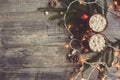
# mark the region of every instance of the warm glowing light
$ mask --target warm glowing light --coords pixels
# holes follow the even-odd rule
[[[112,62],[111,65],[114,66],[115,64],[116,63]]]
[[[114,52],[114,56],[119,56],[120,53],[116,50]]]
[[[74,80],[73,76],[71,79],[70,77],[70,80]]]
[[[82,5],[83,3],[84,5],[84,1],[82,0],[78,2]]]
[[[60,14],[64,14],[64,12],[60,12]]]
[[[81,63],[85,62],[85,58],[83,58],[81,57],[78,62],[78,63],[82,64]]]
[[[85,40],[88,39],[88,35],[84,35],[82,39],[83,42]]]
[[[68,29],[69,29],[73,26],[69,24],[68,26],[67,24]]]
[[[118,64],[116,65],[119,70],[120,68],[120,64]]]
[[[104,72],[104,68],[99,69],[102,71],[100,72]]]
[[[65,49],[66,47],[67,49],[71,47],[70,46],[67,42],[65,45]]]
[[[105,77],[102,77],[101,80],[105,80]]]
[[[104,72],[106,70],[103,68],[98,67],[98,69],[100,72]]]
[[[114,3],[117,7],[118,4],[117,1],[114,1]]]
[[[113,7],[111,4],[108,9],[112,9]]]
[[[120,74],[117,74],[118,78],[120,78]]]

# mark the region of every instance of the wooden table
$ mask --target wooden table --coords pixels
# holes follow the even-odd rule
[[[47,14],[46,16],[43,11],[38,11],[36,10],[40,7],[46,7],[48,4],[49,0],[0,0],[0,80],[68,80],[70,76],[69,73],[75,66],[67,61],[66,59],[66,55],[69,51],[68,50],[64,48],[64,44],[69,40],[68,38],[69,34],[66,30],[65,28],[57,26],[57,24],[58,20],[52,21],[48,20],[49,16],[53,15],[55,13],[49,12],[48,16]],[[120,38],[120,34],[119,36],[120,30],[120,19],[110,14],[107,15],[109,23],[109,24],[107,29],[103,32],[110,40],[114,41],[114,37],[119,38]],[[59,7],[62,4],[58,4]]]

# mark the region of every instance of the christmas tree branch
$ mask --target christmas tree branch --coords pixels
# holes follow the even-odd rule
[[[63,14],[57,14],[48,18],[51,20],[54,20],[60,18],[61,18],[65,15]]]
[[[51,11],[54,12],[52,11],[56,12],[60,12],[64,11],[62,12],[66,11],[66,8],[56,8],[47,7],[43,8],[39,8],[36,10],[41,11]]]

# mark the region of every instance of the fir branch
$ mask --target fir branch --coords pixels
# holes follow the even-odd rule
[[[87,61],[87,62],[91,62],[90,63],[98,61],[101,57],[102,52],[100,53],[96,53],[96,55],[92,57],[92,58]]]
[[[116,47],[117,45],[120,50],[120,39],[116,38],[113,38],[116,40],[112,45]]]
[[[104,52],[102,56],[102,62],[105,62],[109,68],[110,67],[112,66],[113,59],[114,61],[114,56],[113,52],[114,52],[113,48],[109,47],[107,47]]]
[[[83,70],[82,71],[84,72],[90,68],[90,65],[85,63],[83,65]]]
[[[104,14],[106,17],[107,13],[107,8],[108,10],[107,4],[107,0],[104,0]]]
[[[97,53],[97,54],[88,60],[86,61],[89,63],[97,62],[101,57],[101,54],[103,53]],[[85,63],[84,64],[83,72],[87,70],[90,66],[89,64]]]
[[[65,15],[63,14],[58,14],[54,15],[48,18],[51,20],[54,20],[60,18],[61,18]]]
[[[56,24],[59,26],[64,26],[64,21],[61,21]]]
[[[57,12],[65,12],[66,10],[66,8],[54,8],[47,7],[43,8],[39,8],[36,10],[41,11],[51,11],[54,12],[52,11]]]
[[[70,5],[68,4],[72,1],[70,0],[63,0],[66,5]]]
[[[116,38],[113,38],[117,41],[114,42],[110,41],[108,42],[112,45],[110,46],[117,47],[120,49],[120,39]]]
[[[87,6],[82,5],[78,2],[75,2],[71,8],[74,9],[75,9],[81,12],[87,13],[88,12],[87,7]]]
[[[98,5],[99,3],[98,4],[96,3],[93,5],[95,9],[97,12],[97,13],[104,14],[102,12],[102,8]]]

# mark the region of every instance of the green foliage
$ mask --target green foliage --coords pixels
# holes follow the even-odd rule
[[[65,15],[63,14],[57,13],[59,14],[57,14],[48,18],[51,20],[55,20],[56,19],[61,18]]]
[[[57,23],[59,27],[60,26],[64,26],[64,21],[61,21]]]
[[[103,14],[102,9],[98,4],[100,3],[96,3],[92,6],[94,6],[96,13],[98,13]]]
[[[39,8],[36,10],[41,11],[45,11],[58,12],[62,12],[66,11],[66,8],[56,8],[47,7],[43,8]]]
[[[115,42],[111,42],[112,46],[117,47],[120,49],[120,39],[116,38],[113,39],[117,40]]]
[[[107,4],[107,0],[104,0],[104,14],[106,17],[107,13],[107,8],[108,10]]]
[[[66,13],[67,7],[65,8],[50,8],[52,7],[39,8],[36,10],[41,11],[46,11],[59,12],[63,12],[67,14],[67,18],[68,17],[66,21],[67,22],[68,20],[68,22],[72,20],[72,18],[73,18],[71,14],[74,14],[76,12],[77,13],[81,13],[79,14],[85,13],[89,16],[93,15],[94,13],[98,13],[106,15],[107,11],[107,2],[108,1],[104,0],[104,8],[105,8],[103,13],[102,10],[103,10],[98,4],[98,3],[87,5],[81,4],[78,2],[76,2],[73,4],[72,5],[70,8],[70,10]],[[57,14],[50,17],[48,18],[51,20],[53,20],[61,18],[65,15],[63,14],[57,13]],[[71,3],[70,2],[74,1],[72,0],[62,0],[61,2],[67,6]],[[63,25],[63,21],[61,21],[57,24],[60,26]],[[87,2],[91,2],[96,0],[84,0]]]
[[[96,62],[101,58],[101,54],[103,53],[97,53],[97,55],[96,55],[90,59],[88,60],[86,61],[90,63]],[[87,70],[90,66],[89,64],[84,63],[84,65],[83,72]]]
[[[113,52],[114,52],[113,48],[109,47],[107,47],[102,56],[102,62],[105,62],[109,68],[110,67],[112,66],[113,59],[114,61],[114,56]]]
[[[89,66],[91,65],[84,63],[83,68],[82,72],[83,71],[84,72],[91,67]]]

